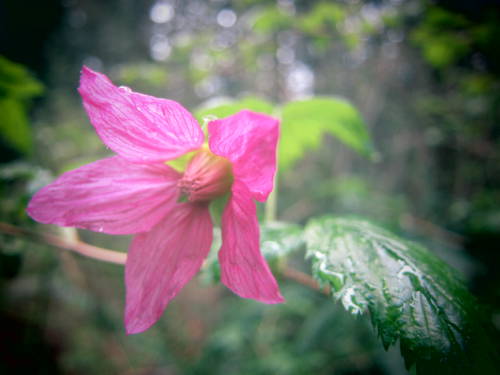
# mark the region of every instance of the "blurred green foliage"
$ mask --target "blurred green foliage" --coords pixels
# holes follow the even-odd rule
[[[125,64],[121,65],[118,71],[117,78],[122,84],[129,86],[133,86],[136,91],[142,91],[147,90],[153,87],[160,89],[164,87],[168,84],[168,75],[165,70],[154,64],[148,63],[134,64]]]
[[[344,100],[335,98],[316,98],[307,100],[286,103],[282,110],[282,127],[278,157],[281,168],[285,170],[290,167],[304,156],[306,152],[318,148],[325,134],[331,134],[361,154],[370,157],[374,154],[374,148],[364,123],[359,113],[351,104]]]
[[[31,130],[27,114],[32,98],[40,95],[43,91],[43,85],[30,74],[22,65],[14,63],[0,55],[0,136],[13,148],[20,153],[29,154],[32,150],[32,139]]]
[[[215,116],[215,118],[223,118],[234,114],[245,109],[268,114],[273,114],[274,109],[272,104],[258,98],[248,97],[235,101],[230,100],[223,104],[212,107],[212,106],[205,108],[201,108],[195,112],[196,117],[201,125],[214,118],[210,116]]]
[[[151,11],[156,2],[113,1],[63,2],[60,22],[53,22],[54,33],[45,42],[36,72],[47,89],[30,113],[30,102],[43,91],[25,68],[2,60],[0,80],[0,130],[3,144],[16,152],[1,160],[19,160],[1,166],[1,220],[24,226],[36,225],[23,212],[31,193],[50,179],[42,166],[58,173],[109,155],[89,123],[75,89],[82,63],[107,74],[119,85],[127,85],[136,91],[177,100],[192,110],[207,102],[197,114],[201,122],[209,113],[221,117],[245,107],[283,117],[280,157],[278,219],[301,224],[320,214],[352,214],[377,220],[401,235],[420,241],[465,273],[466,280],[481,302],[490,304],[494,324],[500,311],[500,284],[498,242],[500,238],[500,132],[500,83],[499,12],[492,2],[438,1],[280,1],[202,2],[191,0],[170,3],[174,13],[168,22],[152,22]],[[266,306],[236,298],[219,287],[201,286],[194,282],[171,304],[159,323],[144,335],[125,337],[122,327],[123,294],[122,269],[73,256],[66,257],[45,245],[1,235],[1,270],[0,313],[6,327],[0,373],[18,372],[29,354],[32,372],[84,374],[181,374],[255,373],[260,374],[406,374],[397,350],[384,351],[365,316],[355,319],[325,296],[284,279],[279,280],[287,304],[280,306]],[[288,263],[307,273],[311,264],[303,261],[296,236],[302,229],[295,226],[285,235],[280,228],[262,229],[263,251],[290,250]],[[26,20],[54,20],[32,12],[15,21],[24,37],[17,47],[20,52],[41,51],[43,46],[28,44],[39,36]],[[129,239],[81,232],[82,239],[100,246],[125,250]],[[213,253],[201,275],[206,282],[217,278]],[[234,11],[235,24],[227,28],[217,21],[222,10]],[[371,134],[379,156],[376,164],[343,146],[350,146],[362,155],[374,156],[367,134]],[[498,322],[490,331],[499,343]],[[233,99],[210,110],[222,98]],[[279,267],[282,260],[278,254],[272,264]],[[285,134],[292,129],[301,129],[293,137]]]
[[[375,154],[374,147],[360,114],[350,103],[343,99],[337,98],[317,98],[306,100],[289,102],[282,107],[273,108],[273,105],[260,99],[247,97],[243,99],[216,106],[198,110],[195,115],[202,124],[214,118],[222,118],[236,113],[241,110],[246,109],[277,116],[281,119],[278,159],[280,170],[285,171],[290,168],[309,151],[318,149],[322,142],[324,135],[329,134],[335,136],[344,143],[365,156],[374,158]]]
[[[428,15],[418,27],[413,32],[412,36],[414,41],[422,47],[424,56],[432,65],[438,68],[444,68],[456,62],[470,51],[470,41],[466,31],[471,25],[463,15],[448,11],[440,7],[431,7],[428,11]]]

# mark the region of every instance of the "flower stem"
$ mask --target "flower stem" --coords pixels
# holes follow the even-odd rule
[[[88,244],[77,239],[71,240],[67,240],[54,235],[36,232],[31,230],[15,226],[4,222],[0,222],[0,233],[21,237],[38,242],[43,242],[61,249],[72,251],[84,256],[110,263],[119,264],[125,264],[127,257],[126,253],[98,247]],[[319,291],[324,294],[329,295],[330,292],[328,288],[321,288],[317,282],[310,275],[285,265],[280,271],[283,277],[294,281],[314,290]]]
[[[267,223],[272,222],[277,220],[277,199],[278,183],[277,172],[274,177],[274,188],[270,194],[267,200],[265,207],[265,222]]]
[[[61,249],[70,250],[85,256],[110,263],[121,264],[125,264],[127,256],[126,253],[115,251],[94,246],[78,240],[69,241],[54,235],[36,232],[31,230],[15,226],[0,221],[0,232],[11,235],[26,238],[35,241],[43,242]]]
[[[330,290],[328,287],[322,288],[314,278],[307,274],[301,271],[295,269],[288,266],[286,266],[281,269],[281,274],[286,278],[294,281],[310,288],[321,292],[326,295],[330,295]]]

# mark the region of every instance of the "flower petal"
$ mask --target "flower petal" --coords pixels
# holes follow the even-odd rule
[[[210,249],[212,238],[212,223],[207,205],[186,204],[178,204],[175,210],[149,232],[137,235],[132,242],[125,268],[126,295],[125,325],[128,334],[138,333],[147,329],[157,321],[169,302],[195,274],[200,268]]]
[[[100,160],[63,174],[54,182],[43,188],[34,195],[28,206],[27,211],[30,216],[37,221],[47,224],[54,224],[62,226],[72,226],[112,234],[129,234],[147,231],[159,222],[175,205],[178,194],[177,182],[181,175],[166,164],[133,164],[118,156]]]
[[[277,283],[260,251],[259,244],[259,230],[255,205],[250,193],[242,183],[234,183],[231,197],[224,211],[222,219],[222,235],[223,243],[219,253],[219,260],[221,267],[221,281],[236,294],[244,298],[251,298],[266,303],[277,303],[284,302]]]
[[[136,93],[125,87],[116,87],[105,75],[95,72],[84,66],[82,70],[79,91],[83,99],[84,106],[95,129],[105,144],[118,154],[131,161],[138,162],[164,161],[175,158],[191,150],[199,148],[205,139],[203,133],[197,122],[191,114],[177,102]]]
[[[265,201],[273,187],[273,180],[276,169],[276,149],[279,132],[279,121],[273,117],[245,110],[226,118],[213,121],[208,124],[209,138],[209,146],[212,152],[228,159],[233,163],[233,172],[236,180],[243,181],[252,194],[253,198],[260,201]]]

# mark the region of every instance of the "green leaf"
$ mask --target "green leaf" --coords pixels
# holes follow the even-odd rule
[[[214,116],[217,118],[223,118],[234,114],[240,111],[245,109],[257,112],[269,114],[273,113],[273,105],[270,103],[261,99],[252,97],[247,97],[240,100],[234,101],[229,101],[223,104],[214,107],[202,108],[196,111],[195,112],[195,116],[200,123],[204,123],[204,118]]]
[[[279,162],[281,167],[286,168],[290,167],[309,150],[318,148],[325,133],[331,134],[364,156],[373,157],[374,149],[365,125],[358,111],[348,102],[339,98],[329,98],[325,97],[287,103],[282,109],[282,122],[279,155]]]
[[[14,149],[22,153],[28,153],[31,151],[32,139],[27,114],[29,99],[42,93],[43,91],[43,85],[34,78],[31,75],[22,65],[14,63],[1,56],[0,58],[0,136]]]
[[[272,267],[277,264],[279,260],[304,247],[303,232],[303,228],[295,224],[283,222],[274,222],[261,225],[260,236],[261,252]],[[219,281],[220,277],[220,267],[217,258],[217,253],[222,243],[221,232],[219,228],[214,229],[214,238],[211,251],[202,269],[201,278],[205,283],[214,283]]]
[[[24,105],[20,101],[8,98],[0,99],[0,136],[11,146],[16,150],[25,153],[30,153],[32,142],[31,131],[25,111]]]
[[[426,249],[417,244],[402,240],[393,234],[365,221],[327,216],[313,219],[307,224],[305,234],[308,257],[312,259],[313,275],[323,285],[330,286],[334,297],[342,302],[346,309],[355,315],[368,309],[385,349],[400,340],[401,350],[408,368],[415,363],[419,374],[441,374],[486,373],[492,373],[493,354],[489,357],[489,351],[477,305],[454,270]]]
[[[285,222],[272,222],[262,225],[260,234],[261,238],[261,250],[265,258],[269,261],[280,259],[300,249],[304,246],[303,229],[298,225]]]
[[[32,77],[30,73],[22,65],[12,62],[0,55],[0,97],[15,97],[21,99],[27,99],[39,95],[43,92],[43,86],[39,81]]]

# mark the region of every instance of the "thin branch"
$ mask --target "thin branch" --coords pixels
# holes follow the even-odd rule
[[[63,249],[72,251],[91,258],[111,263],[120,264],[125,264],[127,256],[126,253],[111,250],[93,246],[79,240],[71,241],[65,240],[57,236],[49,234],[41,233],[2,222],[0,222],[0,232],[10,235],[21,237],[37,242],[42,242]]]
[[[61,249],[72,251],[84,256],[111,263],[118,264],[125,264],[127,257],[126,253],[116,251],[98,247],[91,245],[76,239],[69,241],[54,235],[36,232],[31,230],[15,226],[4,222],[0,222],[0,233],[20,237],[37,242],[43,242]],[[321,288],[317,282],[309,275],[293,268],[286,266],[281,271],[282,275],[286,278],[294,281],[312,289],[318,291],[329,296],[330,292],[329,288]]]
[[[307,274],[293,268],[286,266],[281,271],[282,275],[286,278],[294,281],[310,288],[321,292],[326,295],[330,295],[330,288],[326,287],[325,288],[321,288],[318,283],[314,278]]]

